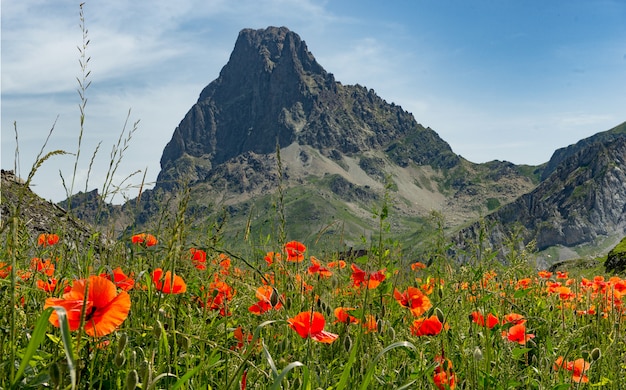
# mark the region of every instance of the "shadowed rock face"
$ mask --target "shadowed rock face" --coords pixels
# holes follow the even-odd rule
[[[170,187],[167,183],[180,179],[203,181],[216,166],[244,153],[270,154],[275,152],[277,144],[282,148],[294,142],[312,146],[328,156],[338,152],[347,154],[388,147],[401,159],[412,159],[422,165],[446,164],[453,167],[459,159],[451,150],[448,144],[439,138],[435,132],[418,124],[410,113],[393,104],[389,104],[373,92],[361,86],[345,86],[337,82],[315,59],[298,35],[284,27],[270,27],[263,30],[246,29],[241,31],[229,60],[220,73],[219,77],[202,91],[197,103],[192,107],[176,129],[161,158],[161,172],[158,180],[160,187]],[[393,144],[409,134],[412,139],[399,145]]]
[[[622,235],[626,233],[626,135],[608,138],[601,136],[594,140],[586,140],[585,144],[555,167],[551,175],[534,190],[486,217],[487,224],[494,226],[489,240],[494,247],[501,248],[505,236],[517,226],[521,228],[521,234],[525,242],[536,240],[537,249],[541,250],[557,245],[568,247],[591,243],[601,236]],[[460,232],[459,241],[472,237],[477,237],[480,227],[477,223]]]

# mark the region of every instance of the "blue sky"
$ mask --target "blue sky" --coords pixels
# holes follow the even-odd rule
[[[176,126],[197,99],[201,90],[216,78],[229,57],[240,29],[283,25],[298,33],[321,65],[343,84],[359,84],[375,90],[379,96],[412,112],[418,122],[435,130],[459,154],[476,163],[495,159],[535,165],[548,161],[553,151],[626,121],[626,2],[619,0],[569,1],[486,1],[418,0],[374,1],[352,0],[321,1],[305,0],[172,0],[132,1],[88,1],[83,8],[90,41],[88,50],[91,85],[87,91],[86,120],[74,190],[102,188],[108,168],[112,146],[117,142],[130,108],[130,122],[141,120],[115,176],[117,184],[133,172],[142,171],[123,184],[138,185],[146,170],[146,181],[154,181],[160,169],[159,159]],[[56,119],[47,150],[77,151],[79,114],[76,76],[80,76],[77,46],[81,44],[78,1],[2,0],[2,109],[2,169],[13,169],[16,149],[14,125],[17,121],[21,175],[26,176]],[[35,176],[33,190],[45,198],[57,201],[66,198],[59,171],[70,183],[76,157],[69,155],[50,158]],[[115,204],[137,195],[137,189],[131,186],[113,197]],[[90,162],[99,141],[100,145],[89,173]]]

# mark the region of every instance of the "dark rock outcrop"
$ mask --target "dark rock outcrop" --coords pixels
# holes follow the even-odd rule
[[[620,273],[626,271],[626,237],[624,237],[617,246],[616,246],[608,253],[606,262],[605,263],[605,268],[607,272],[611,272]]]

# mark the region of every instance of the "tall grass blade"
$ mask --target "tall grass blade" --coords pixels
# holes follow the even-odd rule
[[[277,390],[281,388],[282,382],[288,373],[295,368],[302,367],[305,372],[305,378],[308,378],[308,369],[302,362],[296,361],[287,365],[281,372],[278,376],[270,389],[271,390]],[[310,384],[307,380],[305,384],[304,382],[302,388],[307,389],[311,388]]]
[[[372,360],[368,366],[366,374],[360,387],[360,390],[366,390],[373,376],[375,369],[376,364],[381,357],[388,352],[396,348],[403,347],[408,348],[413,350],[417,350],[414,344],[406,341],[400,341],[402,342],[397,342],[390,345],[386,347]]]
[[[17,388],[17,385],[24,373],[31,360],[36,353],[41,343],[45,337],[49,319],[54,309],[58,316],[61,329],[61,335],[67,360],[71,381],[72,389],[76,389],[76,369],[75,360],[72,352],[67,313],[63,307],[50,307],[43,311],[36,324],[29,343],[27,347],[15,377],[11,386],[12,389]]]

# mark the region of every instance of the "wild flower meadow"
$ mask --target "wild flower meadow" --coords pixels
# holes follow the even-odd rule
[[[4,219],[0,231],[4,240],[0,255],[0,389],[36,388],[69,389],[381,389],[626,389],[626,350],[622,325],[626,281],[622,277],[598,274],[570,276],[568,272],[533,269],[529,253],[511,250],[502,263],[478,241],[460,260],[448,252],[449,246],[441,228],[423,259],[409,259],[388,234],[389,197],[385,196],[381,209],[375,213],[379,236],[366,243],[359,258],[338,249],[318,253],[308,249],[310,237],[291,237],[285,226],[282,186],[278,183],[277,234],[260,243],[245,238],[244,250],[210,234],[198,237],[188,234],[184,198],[171,225],[121,237],[103,247],[98,233],[84,241],[69,233],[71,226],[57,225],[54,230],[31,237],[20,216],[20,204]],[[84,54],[89,43],[81,5],[82,44],[79,48],[82,75],[79,79],[81,139],[85,117],[89,57]],[[135,125],[123,143],[114,147],[103,193],[105,199]],[[66,153],[56,150],[38,157],[25,184],[49,157]]]
[[[178,248],[163,244],[166,238],[143,232],[116,243],[114,254],[98,258],[76,254],[78,249],[65,240],[62,233],[50,233],[28,239],[18,247],[6,247],[0,264],[1,320],[2,388],[162,388],[265,389],[270,388],[351,389],[355,388],[456,389],[518,389],[623,388],[624,349],[622,295],[626,293],[626,280],[616,276],[570,277],[567,272],[534,271],[522,264],[506,267],[498,263],[469,266],[415,262],[405,265],[389,251],[377,247],[361,258],[347,258],[338,252],[328,257],[309,253],[304,242],[295,241],[246,257],[200,245]]]

